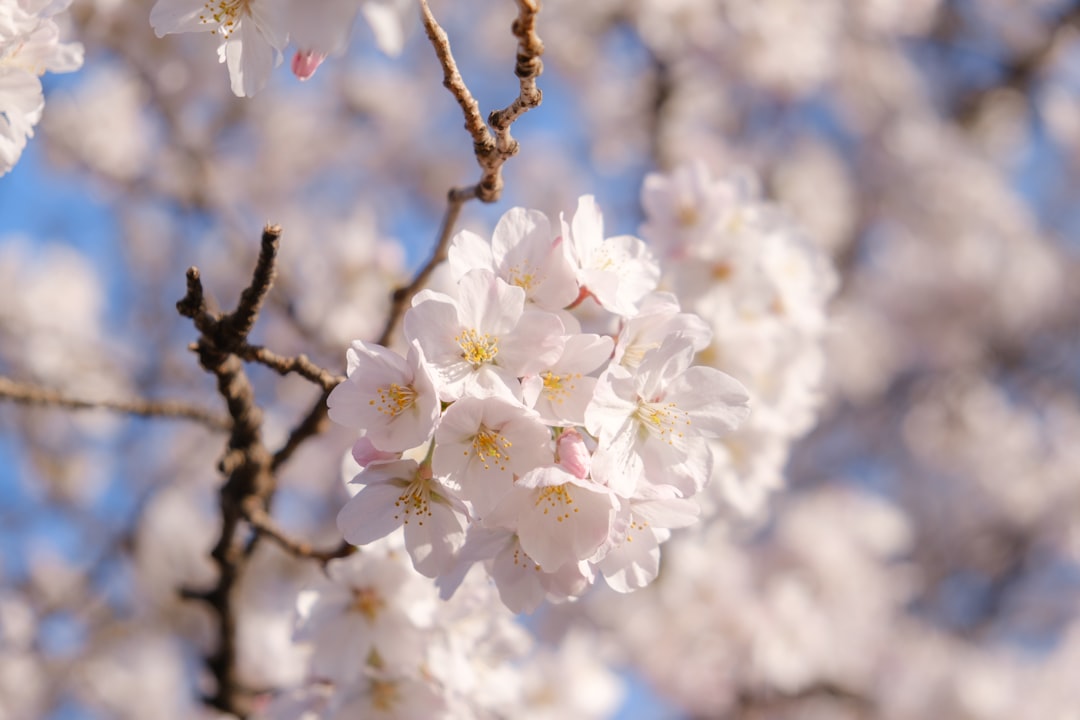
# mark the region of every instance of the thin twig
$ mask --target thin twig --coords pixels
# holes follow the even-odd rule
[[[274,370],[283,376],[293,372],[328,390],[332,389],[345,379],[315,364],[304,354],[291,357],[280,356],[264,347],[245,343],[237,349],[237,354],[243,359],[250,362],[257,362]]]
[[[511,125],[527,111],[540,105],[543,96],[535,82],[542,72],[543,43],[535,31],[536,18],[540,9],[539,0],[517,0],[518,14],[512,26],[513,34],[519,39],[514,72],[519,79],[519,95],[508,106],[489,115],[487,125],[482,121],[478,105],[463,79],[452,54],[448,36],[433,16],[426,0],[421,0],[421,11],[425,30],[443,70],[444,84],[461,107],[465,118],[465,126],[473,141],[475,155],[482,172],[478,184],[452,190],[450,199],[461,202],[474,198],[486,203],[496,202],[501,196],[503,187],[502,166],[519,151],[519,144],[510,134]]]
[[[245,505],[245,518],[257,533],[270,539],[292,555],[299,558],[316,560],[324,565],[331,560],[348,556],[356,551],[355,547],[345,541],[331,549],[321,550],[315,549],[310,543],[293,537],[277,525],[267,511],[258,502],[250,502]]]
[[[272,457],[261,440],[262,411],[255,401],[254,392],[241,360],[231,349],[244,345],[272,283],[280,228],[268,225],[263,234],[260,255],[250,284],[243,292],[235,312],[224,315],[213,310],[204,292],[197,268],[190,268],[187,274],[187,294],[176,306],[181,314],[192,319],[201,336],[193,347],[203,368],[216,377],[219,394],[225,399],[232,422],[232,429],[226,450],[219,463],[219,470],[228,477],[220,490],[222,529],[211,555],[219,570],[217,584],[208,591],[185,591],[185,596],[202,599],[214,610],[218,622],[219,642],[217,650],[205,660],[217,683],[213,695],[206,699],[209,704],[226,712],[244,716],[249,710],[249,696],[239,684],[236,669],[236,621],[232,592],[244,568],[246,556],[236,537],[247,508],[254,503],[267,505],[275,489],[275,480],[271,469]]]
[[[195,421],[217,430],[229,430],[230,422],[227,418],[202,408],[173,400],[149,400],[143,399],[121,400],[94,400],[74,398],[55,390],[16,381],[0,376],[0,398],[8,399],[19,404],[54,407],[72,410],[97,409],[145,417],[157,417],[183,419]]]
[[[426,283],[437,266],[446,259],[449,246],[458,217],[467,198],[459,196],[452,191],[448,195],[447,206],[434,250],[428,260],[408,285],[397,289],[393,294],[392,305],[386,323],[378,341],[379,344],[386,345],[390,340],[397,324],[410,305],[413,297]]]
[[[421,0],[421,14],[426,33],[436,53],[444,74],[443,85],[449,90],[460,106],[464,115],[466,129],[472,137],[477,154],[494,147],[495,140],[484,121],[478,103],[464,82],[453,56],[447,34],[435,19],[426,0]]]

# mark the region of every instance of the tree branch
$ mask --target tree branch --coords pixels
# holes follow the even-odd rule
[[[231,425],[229,419],[205,409],[175,400],[161,400],[157,401],[142,399],[120,400],[90,400],[70,397],[56,390],[19,382],[0,376],[0,398],[8,399],[18,404],[54,407],[72,410],[99,409],[145,417],[160,417],[190,420],[198,422],[216,430],[228,430]]]
[[[317,550],[308,542],[294,538],[274,522],[271,516],[259,502],[249,502],[245,504],[245,518],[257,533],[270,539],[292,555],[299,558],[316,560],[324,565],[331,560],[348,556],[356,552],[356,548],[350,544],[344,541],[333,549]]]
[[[306,355],[302,354],[292,357],[282,357],[262,346],[245,343],[237,348],[237,354],[243,359],[250,362],[257,362],[274,370],[283,376],[292,373],[296,373],[327,390],[331,389],[345,379],[336,375],[312,362]]]
[[[534,29],[540,6],[539,0],[517,0],[518,15],[512,26],[513,34],[519,39],[514,73],[519,77],[519,95],[507,108],[490,113],[487,125],[481,119],[478,104],[465,83],[453,57],[448,36],[435,19],[426,0],[421,0],[421,11],[425,30],[443,70],[445,86],[457,101],[465,116],[465,126],[473,140],[475,156],[482,172],[478,184],[450,191],[451,200],[463,202],[474,197],[486,203],[496,202],[501,196],[503,187],[502,166],[519,151],[519,144],[510,134],[511,125],[527,111],[540,105],[543,96],[535,81],[542,72],[543,43]]]
[[[275,489],[271,455],[261,440],[262,411],[255,401],[254,392],[241,360],[232,350],[246,344],[246,337],[257,319],[260,307],[272,284],[280,227],[267,226],[263,234],[260,255],[249,286],[244,290],[235,311],[226,315],[214,311],[204,292],[197,268],[190,268],[187,274],[187,294],[176,306],[181,314],[192,319],[201,336],[193,347],[203,368],[216,377],[219,394],[224,398],[233,422],[229,441],[218,468],[227,477],[219,493],[223,527],[211,555],[219,570],[217,585],[207,591],[184,591],[185,596],[203,600],[213,609],[218,618],[219,646],[205,662],[218,683],[213,695],[206,699],[209,704],[226,712],[244,716],[250,711],[250,695],[239,685],[236,670],[236,620],[232,600],[232,592],[242,573],[247,555],[237,540],[237,531],[254,504],[266,508]]]

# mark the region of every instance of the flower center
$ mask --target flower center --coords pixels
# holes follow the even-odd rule
[[[566,484],[542,488],[537,494],[535,505],[540,508],[545,516],[554,511],[556,521],[560,523],[570,518],[571,512],[578,513],[580,508],[570,507],[574,502]]]
[[[544,371],[541,375],[543,382],[544,394],[552,403],[561,405],[565,400],[568,395],[576,389],[576,380],[581,378],[581,373],[559,375],[549,371]]]
[[[642,428],[670,444],[674,444],[674,438],[683,438],[682,428],[690,425],[691,421],[686,412],[679,409],[674,402],[660,403],[641,402],[635,414],[640,423]]]
[[[370,690],[370,695],[372,707],[377,710],[384,711],[389,711],[393,710],[400,697],[396,682],[376,679],[371,681]]]
[[[492,464],[497,465],[499,470],[506,470],[510,457],[506,451],[512,446],[511,442],[500,434],[483,427],[473,439],[472,445],[474,454],[483,463],[485,471],[490,469]]]
[[[538,279],[536,275],[530,267],[522,268],[516,265],[509,269],[508,274],[510,284],[520,287],[527,291],[531,290],[537,283]]]
[[[370,622],[374,622],[378,614],[386,604],[375,588],[369,587],[353,589],[354,597],[351,609],[356,611],[363,615]]]
[[[251,0],[207,0],[204,4],[204,12],[199,15],[200,22],[204,24],[217,25],[216,29],[211,31],[212,34],[219,34],[227,40],[240,24],[241,16],[249,13],[249,5]]]
[[[431,517],[430,502],[431,489],[428,480],[417,476],[404,490],[393,505],[400,511],[393,516],[395,520],[401,519],[401,515],[404,514],[403,524],[408,524],[411,516],[416,518],[418,526],[423,526],[424,518]]]
[[[402,386],[392,382],[388,387],[380,387],[376,389],[377,397],[369,401],[369,405],[375,406],[379,413],[394,417],[414,405],[416,398],[416,390],[411,386]]]
[[[471,328],[460,332],[455,339],[462,351],[462,358],[475,367],[487,363],[493,362],[498,353],[498,339],[488,334],[482,334]]]
[[[698,224],[700,217],[698,211],[694,205],[688,203],[686,204],[680,204],[676,212],[676,220],[679,225],[683,227],[691,227]]]

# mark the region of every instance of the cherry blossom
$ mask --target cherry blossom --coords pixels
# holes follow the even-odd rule
[[[385,452],[403,451],[421,444],[432,436],[439,413],[438,397],[419,348],[413,345],[406,360],[387,348],[356,340],[347,353],[348,380],[335,388],[328,398],[329,417],[336,422],[362,431],[374,447]]]
[[[421,465],[413,460],[406,459],[369,465],[351,481],[364,486],[342,509],[336,522],[345,539],[355,545],[364,545],[386,536],[399,527],[404,527],[405,545],[417,571],[432,578],[450,569],[454,554],[463,545],[465,536],[464,522],[465,508],[460,501],[431,476],[430,465]]]
[[[560,355],[564,346],[563,325],[557,316],[547,312],[525,309],[525,290],[508,284],[485,269],[475,269],[460,279],[457,299],[432,291],[420,292],[405,317],[405,333],[409,341],[420,344],[437,380],[437,389],[443,401],[453,401],[473,393],[487,394],[498,393],[521,397],[520,376],[541,371]]]
[[[78,43],[60,43],[60,29],[53,18],[70,6],[70,0],[57,2],[41,3],[10,2],[0,9],[0,176],[6,174],[17,162],[43,112],[44,98],[39,77],[46,72],[69,73],[79,68],[83,61],[83,46]]]
[[[288,41],[288,35],[285,0],[158,0],[151,11],[150,22],[159,38],[172,33],[209,32],[221,38],[218,53],[220,62],[227,64],[233,93],[239,97],[252,96],[265,86],[273,69],[281,62],[281,54]]]

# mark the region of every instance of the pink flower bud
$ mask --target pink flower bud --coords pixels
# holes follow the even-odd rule
[[[590,473],[591,457],[582,437],[577,430],[569,429],[559,436],[557,443],[558,464],[565,470],[579,479],[585,479]]]
[[[325,54],[319,53],[312,51],[297,51],[292,59],[291,68],[294,75],[303,82],[312,77],[317,69],[327,57]]]
[[[374,447],[368,438],[362,436],[354,444],[352,450],[352,455],[355,460],[361,467],[365,467],[371,464],[389,461],[399,459],[400,453],[389,452],[381,451]]]

